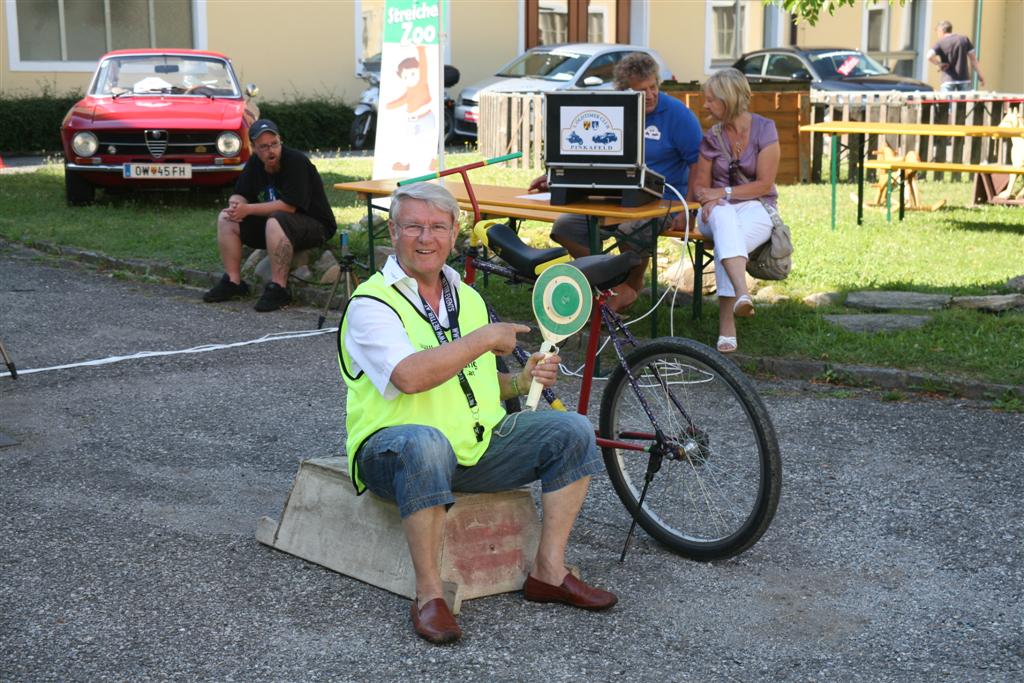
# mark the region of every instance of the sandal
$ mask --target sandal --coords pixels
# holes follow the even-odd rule
[[[734,305],[733,312],[736,317],[753,317],[755,313],[753,302],[750,296],[746,294],[739,296]]]
[[[717,350],[722,353],[732,353],[736,351],[738,347],[737,342],[737,338],[734,336],[719,336],[716,346]]]

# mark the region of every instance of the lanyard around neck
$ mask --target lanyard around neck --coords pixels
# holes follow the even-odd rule
[[[448,318],[452,341],[460,339],[460,333],[458,321],[458,313],[451,288],[447,280],[443,275],[440,275],[442,288],[442,297]],[[479,421],[479,409],[477,401],[463,370],[460,370],[458,374],[459,385],[465,396],[475,423],[473,429],[477,443],[483,441],[484,428]],[[432,327],[439,344],[444,345],[448,340],[440,323],[433,311],[417,288],[427,319]]]

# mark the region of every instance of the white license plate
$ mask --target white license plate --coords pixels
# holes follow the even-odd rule
[[[163,164],[141,163],[125,163],[123,167],[123,177],[134,179],[190,179],[192,175],[192,166],[188,164]]]

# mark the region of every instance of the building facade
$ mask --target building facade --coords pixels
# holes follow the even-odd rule
[[[1024,93],[1024,2],[1020,0],[907,0],[903,3],[863,2],[822,16],[817,25],[794,24],[785,12],[756,0],[450,0],[445,21],[447,59],[462,71],[461,85],[486,77],[531,45],[578,41],[630,43],[651,46],[663,56],[679,81],[703,80],[716,69],[731,64],[743,51],[783,45],[852,47],[864,50],[898,72],[938,85],[938,72],[925,60],[938,22],[944,19],[976,43],[989,90]],[[385,0],[261,0],[253,4],[229,0],[4,0],[0,14],[0,97],[84,90],[99,55],[111,49],[138,47],[191,47],[220,51],[230,56],[243,83],[257,83],[267,101],[319,95],[353,103],[365,84],[356,76],[360,60],[380,51],[380,20]]]

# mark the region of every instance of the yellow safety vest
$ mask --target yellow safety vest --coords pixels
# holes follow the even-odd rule
[[[366,490],[356,469],[355,456],[365,440],[382,429],[398,425],[415,424],[435,427],[448,437],[460,465],[473,466],[488,447],[493,429],[505,415],[497,379],[496,357],[487,351],[463,369],[478,405],[479,423],[485,430],[479,442],[474,432],[475,420],[457,376],[430,390],[414,394],[402,394],[391,400],[386,400],[363,372],[353,373],[351,359],[343,344],[348,327],[348,315],[343,315],[338,335],[339,367],[347,388],[346,411],[346,447],[351,478],[359,494]],[[385,285],[382,274],[378,272],[356,289],[352,298],[367,297],[380,301],[396,312],[414,347],[419,351],[439,346],[435,332],[426,317],[395,287]],[[458,311],[459,330],[463,336],[489,323],[485,304],[479,294],[461,282],[454,294]],[[446,339],[451,340],[451,333],[446,330]]]

